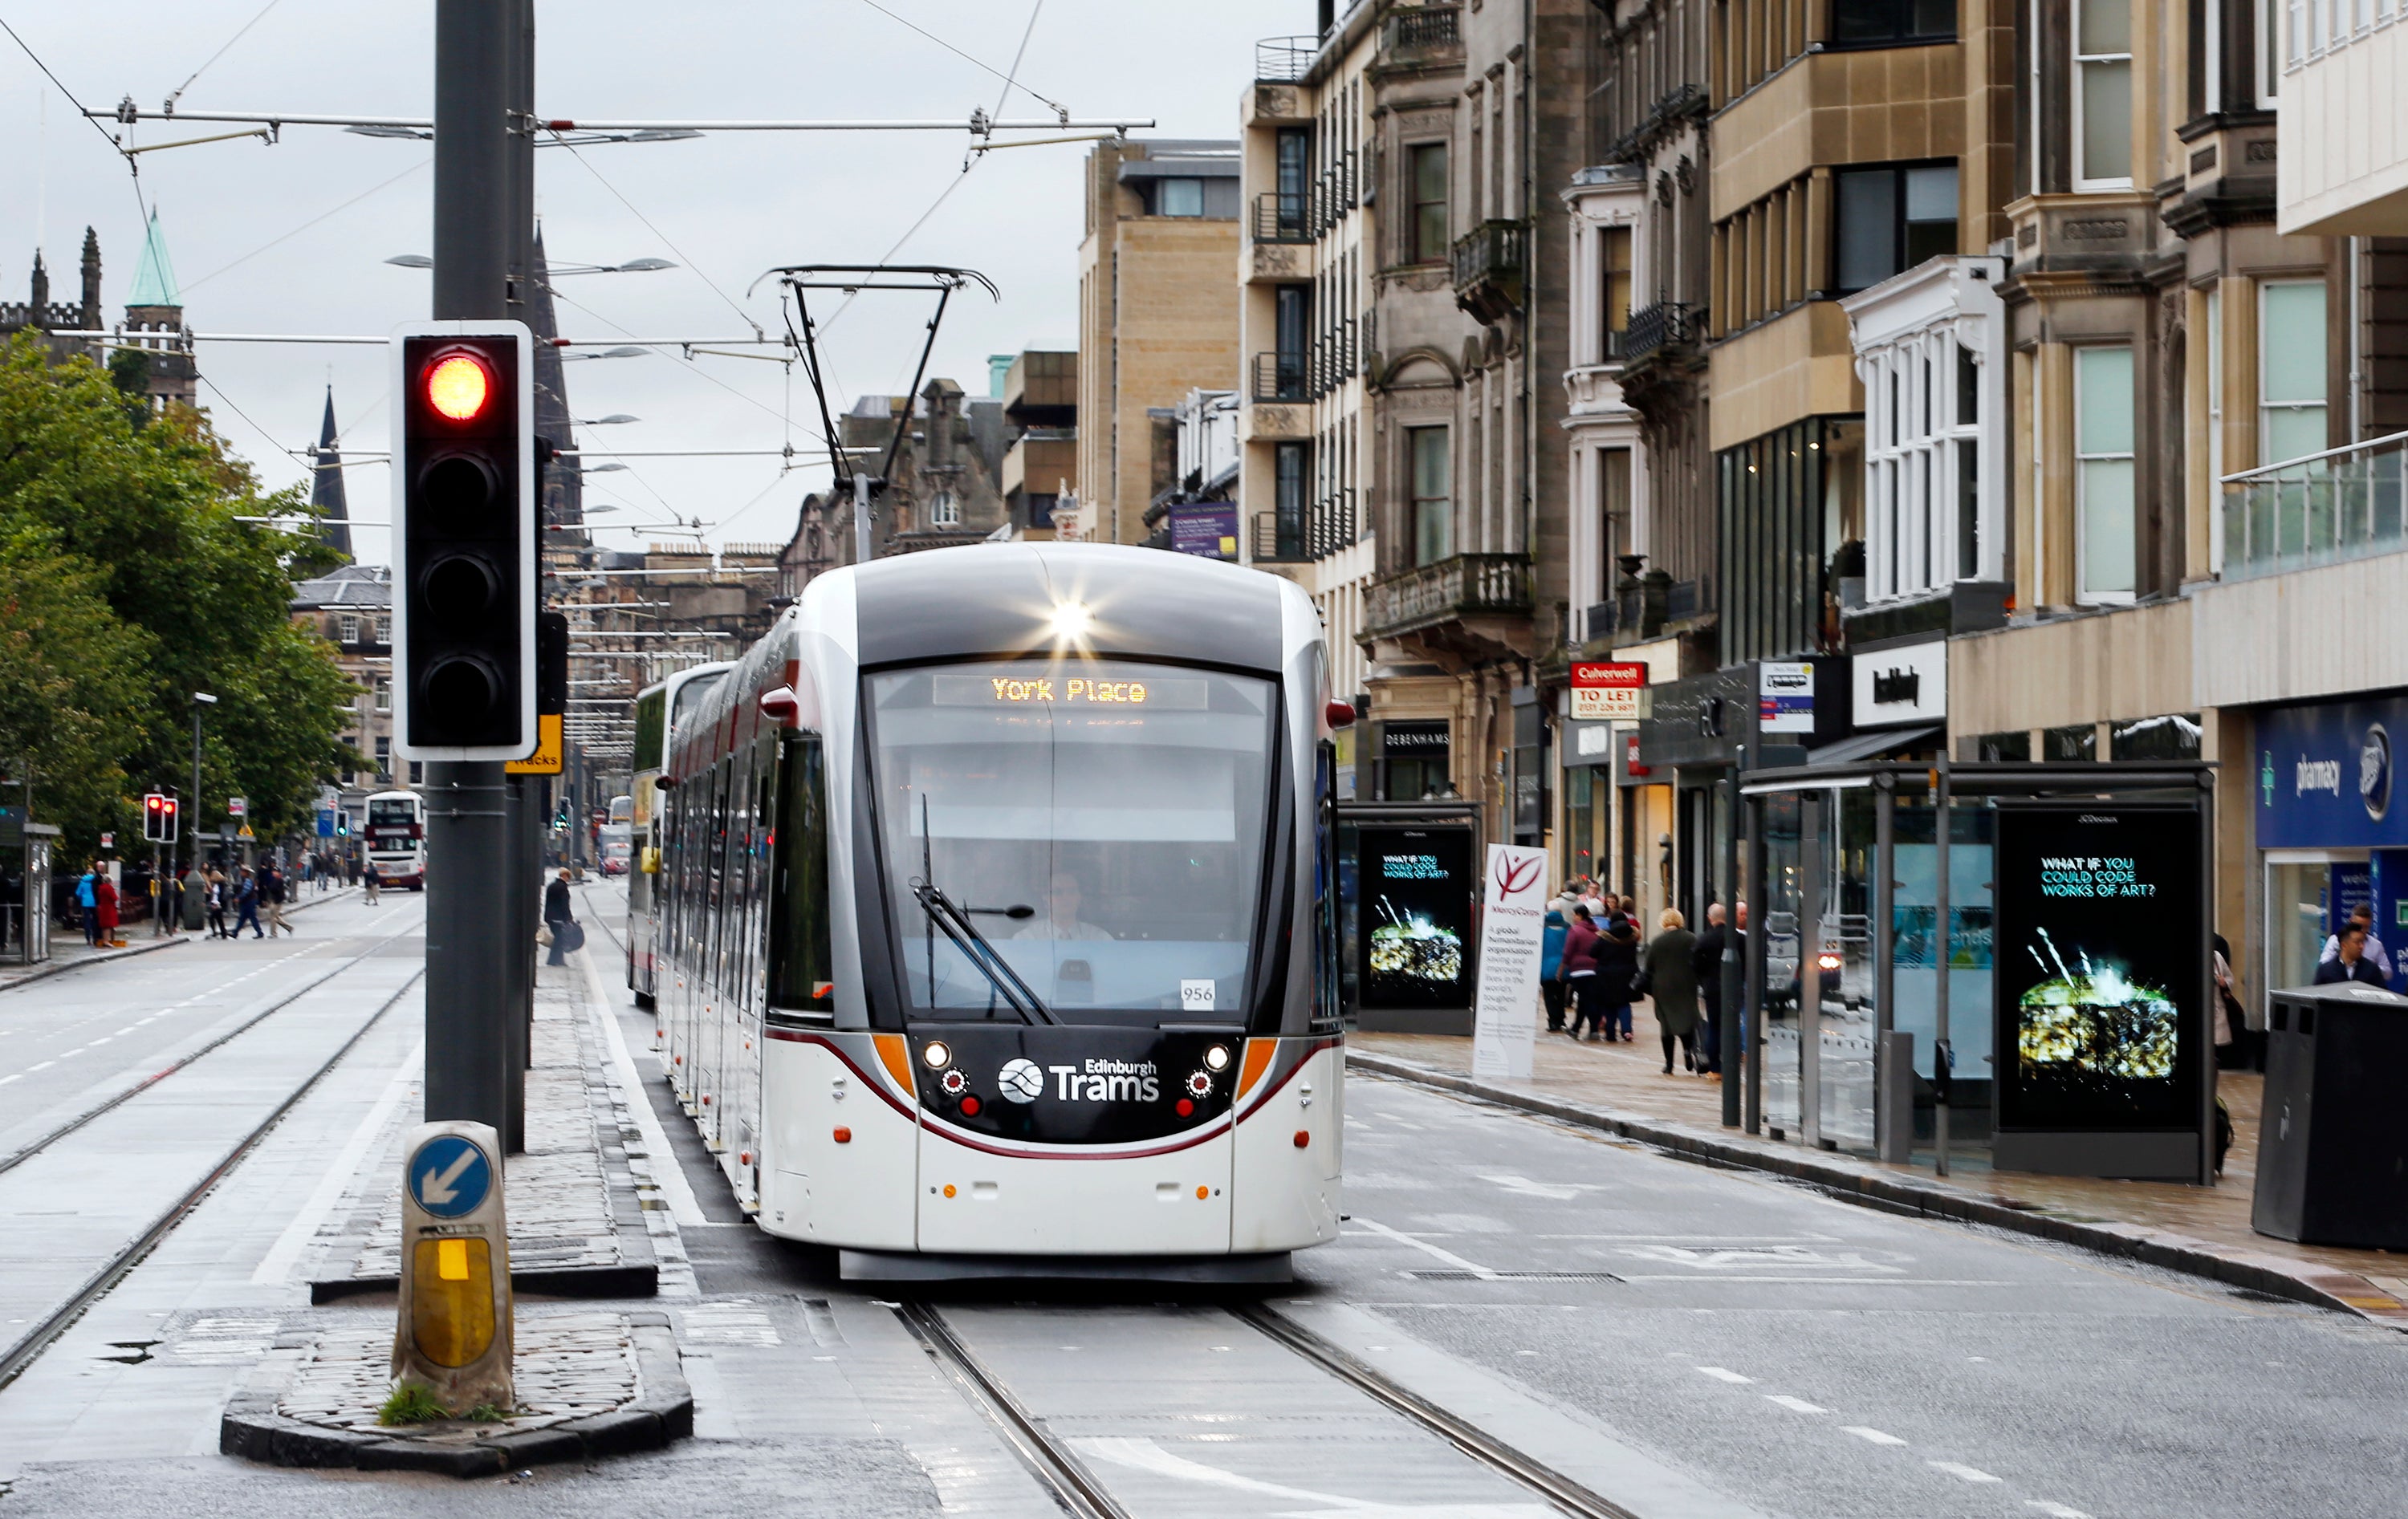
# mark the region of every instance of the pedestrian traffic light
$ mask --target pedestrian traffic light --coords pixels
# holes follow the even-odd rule
[[[337,837],[341,838],[349,838],[351,833],[351,814],[347,809],[337,810],[336,822]]]
[[[505,760],[524,757],[537,745],[535,632],[537,609],[536,480],[531,460],[533,369],[530,330],[521,322],[435,322],[407,326],[394,336],[394,388],[402,411],[394,459],[395,749],[410,760]]]
[[[146,794],[144,800],[144,838],[147,842],[176,843],[178,836],[179,799],[161,794]]]

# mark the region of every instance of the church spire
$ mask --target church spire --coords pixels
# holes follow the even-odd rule
[[[353,558],[335,411],[330,384],[326,393],[320,439],[313,455],[310,506],[313,516],[319,518],[318,536],[322,542],[348,561]]]
[[[128,298],[128,308],[152,307],[180,308],[180,296],[165,240],[157,209],[153,207],[133,289]]]

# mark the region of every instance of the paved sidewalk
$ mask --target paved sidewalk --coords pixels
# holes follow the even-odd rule
[[[513,1283],[519,1291],[582,1297],[651,1297],[658,1290],[659,1263],[626,1153],[624,1099],[618,1094],[607,1040],[596,1024],[581,966],[540,967],[535,998],[533,1049],[525,1083],[526,1150],[503,1166]],[[422,1110],[414,1096],[400,1104],[320,1240],[321,1261],[311,1283],[313,1301],[324,1303],[353,1295],[398,1290],[401,1142]]]
[[[1784,1174],[1874,1205],[1964,1219],[2071,1242],[2299,1300],[2315,1301],[2408,1331],[2408,1254],[2293,1244],[2257,1234],[2249,1225],[2262,1079],[2253,1074],[2225,1072],[2219,1085],[2238,1131],[2221,1182],[2214,1187],[2029,1175],[1991,1170],[1987,1149],[1952,1151],[1952,1176],[1938,1178],[1929,1148],[1917,1149],[1913,1166],[1885,1165],[1857,1155],[1821,1152],[1721,1125],[1722,1085],[1678,1070],[1667,1076],[1653,1019],[1641,1009],[1632,1044],[1589,1044],[1541,1032],[1530,1082],[1473,1082],[1469,1039],[1361,1032],[1349,1035],[1349,1058],[1357,1068],[1461,1092],[1618,1134],[1696,1158]]]
[[[206,930],[155,935],[148,919],[138,924],[119,926],[126,941],[124,949],[94,949],[82,940],[79,929],[52,924],[49,959],[31,966],[0,966],[0,992],[85,967],[107,963],[208,938]],[[343,887],[321,895],[312,891],[286,906],[288,919],[319,905],[360,896],[358,887]]]

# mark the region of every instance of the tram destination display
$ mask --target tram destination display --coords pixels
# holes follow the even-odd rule
[[[2201,815],[2189,808],[2095,803],[2001,806],[1997,824],[1995,915],[1998,1121],[2000,1133],[2045,1131],[2088,1137],[2197,1129],[2200,1120],[2206,956],[2201,871]]]
[[[1359,932],[1361,1007],[1376,1010],[1469,1010],[1471,1006],[1478,942],[1472,907],[1478,884],[1472,833],[1467,826],[1364,824],[1358,831]]]

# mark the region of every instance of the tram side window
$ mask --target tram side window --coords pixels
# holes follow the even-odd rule
[[[828,897],[828,843],[823,748],[819,736],[806,733],[788,739],[784,748],[780,815],[775,832],[775,912],[770,945],[771,1003],[782,1009],[828,1012],[833,1010],[833,956]]]
[[[776,739],[766,738],[754,748],[752,815],[753,819],[752,846],[748,852],[749,906],[745,933],[746,961],[744,983],[746,1005],[757,1012],[766,988],[767,934],[771,904],[769,853],[776,836],[774,810],[776,762]]]
[[[731,827],[731,761],[724,757],[714,767],[712,776],[712,831],[710,842],[710,942],[706,950],[711,981],[723,987],[727,983],[725,947],[730,907],[731,886],[726,865]]]

